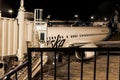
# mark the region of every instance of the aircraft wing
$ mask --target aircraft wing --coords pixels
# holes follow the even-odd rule
[[[68,45],[71,47],[78,47],[82,46],[86,44],[89,44],[89,42],[85,42],[87,43],[72,43]]]
[[[97,42],[96,45],[100,47],[120,47],[120,41],[99,41],[101,42]]]

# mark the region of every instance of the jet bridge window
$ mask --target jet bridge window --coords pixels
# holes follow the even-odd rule
[[[44,40],[45,38],[45,37],[44,33],[40,33],[40,40]]]

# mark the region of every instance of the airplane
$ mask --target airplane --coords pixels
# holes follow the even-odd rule
[[[115,32],[114,27],[116,27],[116,22],[114,25],[114,22],[110,21],[106,22],[103,22],[102,26],[101,23],[96,26],[92,25],[86,26],[85,24],[83,25],[70,25],[64,26],[66,25],[61,25],[57,26],[57,25],[45,27],[44,25],[44,21],[42,24],[42,22],[40,23],[36,23],[36,30],[34,31],[38,30],[39,40],[40,42],[44,42],[44,39],[46,42],[47,43],[47,47],[57,48],[62,47],[71,47],[88,48],[96,48],[99,46],[95,43],[102,41],[108,40]],[[89,59],[94,57],[94,52],[93,52],[88,51],[84,52],[84,58],[83,58],[84,60]],[[75,52],[75,57],[80,60],[81,60],[81,53],[79,52]],[[45,39],[45,36],[47,37],[46,41]],[[45,29],[47,32],[44,33]],[[117,14],[114,16],[118,16]],[[42,25],[44,26],[41,26]],[[41,31],[42,30],[44,31]]]
[[[92,25],[88,26],[84,25],[76,26],[63,26],[55,27],[57,26],[48,27],[47,38],[47,46],[50,46],[54,48],[65,47],[72,47],[87,48],[96,48],[99,46],[95,43],[102,41],[104,41],[108,40],[116,33],[117,23],[114,22],[118,22],[118,19],[114,19],[119,16],[118,15],[117,12],[115,16],[113,16],[114,20],[113,21],[111,20],[107,22],[100,22],[100,25],[98,21],[96,24],[97,26]],[[90,53],[90,51],[86,51],[85,53],[84,51],[84,55],[83,59],[86,60],[93,58],[95,53],[91,51]],[[79,60],[81,60],[81,53],[79,52],[75,52],[75,57]]]
[[[94,48],[99,47],[96,45],[96,41],[97,42],[101,41],[106,40],[109,38],[110,38],[111,34],[111,29],[107,27],[107,24],[106,27],[95,27],[91,26],[87,27],[86,26],[72,27],[48,27],[47,47],[48,46],[50,46],[54,48],[65,47],[77,47],[82,48],[86,47],[84,48],[90,48],[88,47]],[[89,59],[94,57],[94,52],[85,52],[84,54],[84,58],[83,58],[84,60]],[[75,52],[75,57],[80,60],[81,60],[80,52]]]

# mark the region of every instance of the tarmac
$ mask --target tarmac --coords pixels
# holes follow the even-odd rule
[[[94,80],[94,76],[93,77],[94,71],[94,63],[93,59],[88,61],[85,61],[83,64],[83,79],[81,79],[81,62],[76,60],[73,55],[72,57],[71,55],[70,70],[70,80]],[[96,78],[95,80],[106,80],[106,76],[107,64],[107,59],[105,55],[100,55],[97,57],[96,64]],[[120,71],[119,73],[120,69],[119,71],[120,67],[120,56],[110,56],[110,59],[109,64],[110,62],[109,69],[109,75],[108,80],[119,80],[119,75]],[[57,67],[56,72],[56,80],[68,80],[68,67],[67,60],[63,62],[65,64],[58,64],[62,66]],[[43,80],[54,80],[54,69],[48,69],[48,71],[44,71],[43,76]],[[32,80],[40,80],[40,74],[37,74],[35,78]],[[44,68],[46,68],[45,66]]]

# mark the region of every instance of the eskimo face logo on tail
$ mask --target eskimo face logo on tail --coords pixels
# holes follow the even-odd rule
[[[64,45],[65,39],[62,39],[60,35],[58,35],[56,39],[49,40],[47,41],[47,45],[50,44],[51,44],[53,48],[63,47],[62,46]]]

